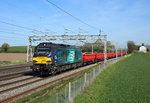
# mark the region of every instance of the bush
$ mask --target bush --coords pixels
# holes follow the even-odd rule
[[[135,48],[136,47],[134,42],[132,41],[128,41],[127,43],[128,49],[128,53],[130,53],[134,52]]]
[[[6,43],[2,44],[2,48],[1,46],[2,51],[7,52],[9,48],[10,47],[8,43]]]

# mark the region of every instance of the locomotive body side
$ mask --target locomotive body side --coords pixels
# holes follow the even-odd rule
[[[63,49],[65,48],[61,49],[61,48],[57,50],[59,51],[56,51],[56,53],[54,61],[55,61],[54,64],[54,65],[58,66],[65,65],[74,64],[75,63],[82,62],[82,54],[81,50],[75,49]]]
[[[33,64],[32,69],[34,72],[41,73],[43,75],[51,74],[55,74],[57,72],[65,70],[73,67],[80,66],[82,63],[82,53],[80,48],[75,46],[65,45],[55,44],[49,43],[45,43],[45,46],[44,43],[43,43],[39,44],[39,45],[35,47],[35,50],[33,58]]]

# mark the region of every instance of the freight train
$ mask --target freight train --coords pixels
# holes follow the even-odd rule
[[[104,53],[98,53],[90,54],[82,53],[82,51],[80,47],[76,46],[61,44],[57,44],[49,42],[43,42],[36,46],[34,51],[33,60],[32,59],[33,65],[31,66],[31,70],[32,68],[33,72],[40,73],[42,75],[53,75],[59,72],[60,72],[73,68],[75,68],[89,64],[97,62],[104,60]],[[116,57],[116,53],[107,53],[107,59],[111,58]],[[117,53],[117,56],[125,55],[125,53]]]

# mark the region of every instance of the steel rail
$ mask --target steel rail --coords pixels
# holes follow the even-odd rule
[[[41,78],[40,79],[30,82],[24,84],[14,87],[1,91],[0,90],[0,94],[10,91],[17,89],[21,87],[24,87],[31,84],[44,80]]]
[[[0,66],[0,70],[13,69],[19,68],[22,67],[30,67],[32,65],[29,63],[27,64],[16,64],[8,65],[4,65]]]
[[[38,77],[30,77],[28,78],[23,79],[16,81],[7,83],[0,85],[0,88],[2,88],[2,87],[11,85],[17,83],[29,80],[36,78]]]
[[[32,72],[30,71],[25,71],[27,72],[22,72],[18,73],[10,74],[2,76],[0,76],[0,81],[9,80],[9,79],[18,78],[25,75],[25,74],[30,73]]]

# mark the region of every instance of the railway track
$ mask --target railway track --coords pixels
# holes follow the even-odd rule
[[[9,79],[18,78],[28,74],[31,74],[31,71],[26,71],[24,72],[16,73],[12,74],[8,74],[6,75],[0,76],[0,81],[9,80]]]
[[[94,64],[86,66],[76,69],[70,70],[72,71],[67,71],[57,75],[48,77],[43,77],[45,78],[41,77],[35,76],[20,80],[8,83],[7,83],[0,85],[0,95],[1,95],[0,99],[0,103],[4,103],[9,102],[13,100],[17,100],[16,99],[24,96],[24,95],[33,93],[34,91],[38,91],[51,85],[56,83],[57,82],[61,81],[61,80],[69,78],[81,72],[98,65],[97,63],[95,64]]]
[[[25,67],[30,67],[31,65],[31,63],[26,63],[28,64],[12,64],[8,65],[0,66],[0,70],[13,69]]]
[[[36,78],[34,77],[30,77],[28,78],[27,78],[16,81],[5,83],[0,85],[0,88],[14,84],[28,80]]]
[[[7,89],[1,90],[0,91],[0,96],[2,93],[6,93],[6,92],[14,90],[19,88],[22,87],[32,84],[36,82],[38,82],[42,80],[42,78],[40,78],[36,79],[36,78],[38,77],[32,77],[28,78],[21,80],[9,83],[8,83],[1,85],[0,86],[1,88],[5,88]],[[9,86],[12,86],[14,83],[15,85],[21,83],[19,82],[24,82],[25,80],[30,82],[24,83],[23,84],[12,87]],[[35,80],[34,81],[30,81],[29,80],[33,80],[31,79],[35,79]],[[7,86],[8,88],[6,88]]]

